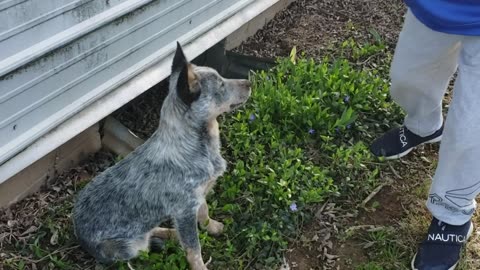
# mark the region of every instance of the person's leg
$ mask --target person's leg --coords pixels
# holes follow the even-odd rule
[[[461,225],[470,220],[476,205],[475,198],[480,192],[480,37],[468,37],[464,40],[459,62],[459,73],[455,84],[453,100],[449,110],[440,151],[438,166],[433,181],[427,205],[429,209],[436,218],[451,225]]]
[[[450,80],[457,67],[458,54],[460,47],[460,37],[433,31],[418,21],[409,11],[406,16],[405,23],[397,44],[390,73],[391,79],[391,94],[393,98],[407,113],[404,124],[411,131],[420,136],[429,136],[442,126],[442,100]]]
[[[438,166],[432,184],[427,205],[434,218],[428,232],[426,240],[421,244],[417,254],[412,263],[412,269],[454,269],[459,260],[461,249],[472,232],[473,226],[470,220],[476,206],[475,198],[480,192],[480,117],[478,113],[480,109],[480,37],[465,37],[462,43],[462,48],[459,60],[459,72],[455,83],[453,100],[448,113],[441,145]]]
[[[407,113],[404,124],[406,128],[397,128],[387,133],[372,144],[371,149],[375,155],[390,158],[398,158],[406,154],[414,147],[422,143],[439,141],[441,137],[441,128],[443,123],[442,112],[442,100],[452,75],[456,69],[461,37],[437,32],[430,29],[417,20],[411,12],[407,12],[404,25],[396,47],[390,74],[391,78],[391,96]]]

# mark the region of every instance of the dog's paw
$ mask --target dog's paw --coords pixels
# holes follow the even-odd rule
[[[208,270],[206,265],[203,261],[202,257],[199,251],[194,251],[190,249],[187,249],[187,260],[190,266],[190,269],[193,270]]]
[[[191,266],[191,268],[189,269],[194,270],[208,270],[208,268],[204,265],[200,265],[202,266]]]
[[[210,235],[217,236],[223,233],[224,228],[224,224],[218,221],[211,219],[210,219],[206,228],[207,231]]]

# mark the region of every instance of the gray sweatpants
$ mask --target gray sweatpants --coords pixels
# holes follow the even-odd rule
[[[456,225],[464,224],[471,218],[476,206],[475,198],[480,192],[480,37],[453,35],[434,31],[424,25],[409,11],[406,16],[405,22],[399,38],[391,68],[391,94],[394,99],[407,113],[405,124],[411,131],[419,135],[424,136],[432,134],[443,125],[442,108],[442,99],[453,74],[458,69],[458,75],[454,88],[454,94],[447,118],[440,148],[439,161],[430,191],[427,207],[436,218],[449,224]]]

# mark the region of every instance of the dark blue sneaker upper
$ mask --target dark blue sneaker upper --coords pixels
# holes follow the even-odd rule
[[[462,248],[473,231],[473,226],[471,221],[459,226],[450,225],[433,218],[433,219],[429,228],[427,238],[421,243],[417,253],[412,263],[412,269],[417,270],[453,270],[459,261]]]
[[[411,151],[415,147],[425,143],[431,143],[440,141],[443,131],[443,126],[438,130],[432,134],[428,136],[422,137],[417,135],[412,132],[406,127],[402,126],[391,130],[386,133],[381,137],[375,140],[370,147],[371,152],[378,157],[383,157],[387,159],[391,159],[398,158],[402,157]]]

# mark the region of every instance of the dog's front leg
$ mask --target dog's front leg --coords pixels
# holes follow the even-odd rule
[[[201,252],[201,248],[198,236],[197,225],[197,218],[196,214],[193,210],[191,213],[187,213],[183,212],[181,216],[175,217],[175,225],[180,242],[187,253],[187,259],[192,270],[207,270],[202,258]]]
[[[210,218],[209,215],[208,210],[208,206],[206,202],[203,202],[198,211],[198,221],[200,225],[203,229],[206,229],[209,234],[214,235],[214,236],[219,235],[223,232],[224,226],[225,225],[220,222]]]

